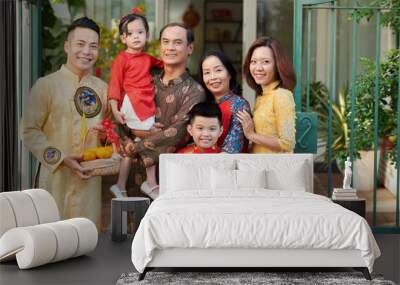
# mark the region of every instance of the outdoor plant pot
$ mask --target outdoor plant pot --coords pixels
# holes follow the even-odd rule
[[[360,151],[361,158],[354,161],[353,180],[353,187],[359,191],[373,191],[374,185],[374,151]],[[377,158],[378,162],[378,168],[379,170],[380,151],[378,150]]]

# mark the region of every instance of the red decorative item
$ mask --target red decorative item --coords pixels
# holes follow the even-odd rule
[[[106,118],[102,120],[101,124],[104,128],[106,133],[106,140],[111,143],[114,143],[116,147],[118,152],[119,152],[120,149],[119,138],[118,134],[115,131],[116,125],[108,118]]]
[[[102,72],[100,67],[97,67],[95,72],[95,76],[99,78],[101,78],[101,76]]]
[[[111,128],[115,128],[115,126],[112,122],[111,119],[107,118],[106,118],[102,120],[101,125],[107,130]]]
[[[142,14],[143,12],[143,10],[139,7],[136,7],[132,8],[131,12],[137,14]]]

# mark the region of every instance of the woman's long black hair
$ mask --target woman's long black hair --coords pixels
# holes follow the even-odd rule
[[[208,90],[203,79],[203,70],[202,65],[205,60],[206,59],[211,56],[214,56],[218,58],[227,70],[230,76],[229,88],[233,93],[237,95],[242,96],[242,90],[240,84],[236,81],[237,72],[233,65],[231,61],[224,53],[219,50],[209,50],[202,56],[199,62],[199,69],[198,76],[199,76],[198,80],[206,92],[207,100],[213,102],[215,101],[213,94]]]

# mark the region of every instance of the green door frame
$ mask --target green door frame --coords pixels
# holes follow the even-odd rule
[[[297,84],[294,92],[296,107],[296,111],[299,112],[301,111],[302,95],[301,97],[302,67],[302,52],[303,32],[302,34],[303,26],[303,7],[307,5],[315,5],[320,4],[331,3],[335,1],[319,0],[294,0],[294,22],[293,45],[293,58],[294,66],[297,78]]]

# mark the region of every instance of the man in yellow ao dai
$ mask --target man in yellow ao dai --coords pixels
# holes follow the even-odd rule
[[[54,198],[60,211],[61,217],[65,219],[79,216],[89,218],[100,228],[101,212],[101,177],[93,177],[80,166],[78,159],[85,149],[97,146],[99,141],[97,132],[88,132],[84,145],[81,130],[94,128],[99,125],[106,111],[107,84],[90,74],[98,55],[99,43],[99,28],[96,23],[85,17],[74,21],[68,29],[68,37],[63,48],[67,54],[67,62],[56,72],[39,79],[33,86],[28,100],[27,109],[22,118],[22,135],[24,143],[41,164],[39,171],[39,187],[48,190]]]

